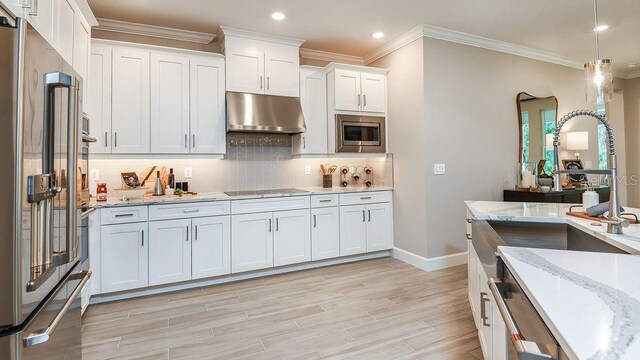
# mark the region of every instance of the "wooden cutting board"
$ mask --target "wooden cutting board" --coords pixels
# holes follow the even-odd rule
[[[596,217],[590,216],[585,212],[567,212],[566,214],[570,216],[572,216],[597,222],[603,222],[601,221],[606,219],[603,217]],[[638,223],[635,219],[631,219],[626,217],[622,217],[628,220],[631,224],[638,224]]]

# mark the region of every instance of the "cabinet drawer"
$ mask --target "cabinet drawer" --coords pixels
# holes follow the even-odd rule
[[[329,195],[315,195],[311,196],[311,207],[314,208],[328,207],[337,206],[339,205],[339,195],[337,194],[333,194]]]
[[[101,209],[101,225],[118,224],[138,222],[143,222],[147,221],[148,217],[148,206],[136,206],[132,207],[125,207],[107,208]]]
[[[238,200],[232,201],[231,208],[232,214],[240,214],[264,212],[290,210],[310,208],[310,196],[293,196],[287,197],[272,199],[274,198],[264,199],[265,198],[257,199]]]
[[[391,202],[392,194],[390,191],[381,191],[377,192],[362,192],[347,194],[340,194],[340,205],[356,205],[363,204],[376,203]]]
[[[217,201],[213,202],[205,202],[185,204],[177,204],[153,205],[149,207],[149,221],[189,218],[224,215],[228,215],[230,212],[230,201]]]

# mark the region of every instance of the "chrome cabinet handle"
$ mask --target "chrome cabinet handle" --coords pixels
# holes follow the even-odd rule
[[[183,212],[184,213],[196,213],[200,211],[200,209],[196,209],[188,210],[184,209]]]
[[[127,214],[116,214],[115,217],[116,218],[133,217],[134,215],[133,213],[129,213]]]
[[[141,232],[141,246],[144,247],[144,235],[145,233],[143,229]]]
[[[488,285],[491,292],[494,297],[496,305],[504,321],[506,327],[509,334],[509,338],[521,359],[530,359],[534,360],[539,359],[552,359],[551,355],[544,352],[537,343],[531,341],[527,341],[520,331],[513,318],[513,317],[504,300],[503,292],[499,287],[507,288],[508,284],[501,279],[493,278],[488,280]]]
[[[370,210],[366,210],[368,211],[368,221],[371,222],[371,211]]]
[[[276,218],[276,232],[279,231],[279,218]]]
[[[303,148],[306,149],[306,137],[303,137]]]
[[[188,134],[185,134],[184,137],[184,144],[185,148],[188,148]]]
[[[77,297],[92,275],[92,271],[86,270],[76,274],[69,275],[66,280],[75,280],[80,279],[80,281],[65,302],[60,310],[46,328],[40,329],[33,332],[23,339],[24,347],[28,347],[40,344],[48,341],[55,330],[62,320],[69,309],[75,301]],[[58,292],[62,289],[61,287]]]
[[[260,81],[259,79],[260,85],[260,89],[264,88],[263,87],[263,76],[260,76]]]
[[[103,146],[107,147],[108,145],[108,134],[106,131],[104,134],[104,143],[105,145]]]
[[[482,325],[486,327],[490,327],[490,325],[488,322],[488,318],[485,305],[489,302],[488,294],[486,292],[482,292],[480,293],[481,305],[481,313]]]
[[[118,140],[117,142],[118,137],[117,136],[117,132],[115,132],[114,135],[114,147],[117,147],[118,145]]]
[[[195,239],[197,242],[198,238],[198,225],[196,225],[195,228]]]
[[[365,210],[362,210],[362,222],[365,222],[366,221],[365,216]]]
[[[194,134],[192,134],[192,147],[195,148],[196,146],[196,135]]]
[[[316,228],[317,226],[317,224],[316,215],[313,215],[313,219],[314,223],[313,227]]]
[[[271,77],[267,76],[267,84],[266,82],[267,86],[266,87],[268,91],[270,88],[270,78]]]
[[[361,104],[361,99],[360,101],[361,97],[359,93],[357,96],[357,101],[358,101],[357,105],[360,106]]]
[[[272,232],[272,221],[273,220],[269,219],[269,230],[267,231]]]
[[[367,105],[367,101],[366,94],[364,94],[363,97],[363,107],[366,107]]]
[[[189,226],[186,226],[186,242],[190,241],[189,240]]]

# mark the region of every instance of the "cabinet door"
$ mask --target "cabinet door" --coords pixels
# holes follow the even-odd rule
[[[300,93],[299,84],[299,48],[294,46],[281,45],[277,44],[269,44],[265,52],[265,93],[272,95],[298,97]]]
[[[192,57],[190,63],[190,118],[191,140],[191,153],[197,153],[226,154],[226,129],[225,106],[225,64],[223,58],[208,58]]]
[[[479,294],[477,294],[477,302],[480,315],[478,335],[484,358],[487,359],[493,359],[492,342],[492,327],[493,323],[491,307],[493,303],[492,296],[487,283],[488,279],[484,271],[480,262],[478,262],[477,265]]]
[[[383,113],[386,112],[386,76],[379,74],[372,74],[364,72],[361,75],[362,111]]]
[[[367,252],[366,235],[366,211],[365,206],[358,205],[356,206],[346,206],[340,207],[340,255],[344,256],[363,253]]]
[[[64,0],[23,0],[22,3],[31,4],[31,8],[24,8],[24,17],[51,45],[55,45],[56,39],[54,35],[54,19],[56,11],[54,11],[54,6],[57,6],[58,2]],[[8,0],[5,2],[10,2],[16,4],[20,2],[15,0]],[[20,16],[20,13],[15,15]]]
[[[57,49],[67,63],[71,64],[73,63],[74,43],[74,33],[76,30],[74,29],[76,13],[75,15],[75,9],[71,0],[55,0],[57,16],[54,16],[54,37],[57,44]],[[44,1],[39,1],[41,5]]]
[[[236,273],[241,272],[273,267],[273,233],[272,212],[264,213],[237,215],[232,216],[232,273]]]
[[[496,305],[493,297],[491,297],[491,313],[492,321],[491,325],[492,333],[492,353],[493,359],[508,359],[509,357],[508,338],[507,329],[503,319]]]
[[[327,154],[327,109],[326,86],[326,76],[323,70],[303,68],[300,71],[300,101],[307,129],[306,132],[295,136],[294,142],[298,145],[294,147],[294,154]]]
[[[264,51],[256,45],[248,41],[241,39],[234,39],[235,46],[227,46],[225,50],[226,60],[226,91],[243,92],[260,94],[264,94]]]
[[[467,240],[468,248],[468,296],[473,317],[476,328],[479,328],[480,324],[479,320],[480,316],[478,312],[478,304],[476,300],[479,293],[478,281],[477,262],[477,256],[471,240]]]
[[[90,38],[90,27],[83,21],[81,16],[76,16],[75,21],[73,39],[74,46],[73,49],[73,67],[83,79],[82,95],[84,100],[87,101],[88,68],[89,60]],[[82,110],[86,112],[86,101],[85,104],[85,109]]]
[[[274,265],[278,266],[310,261],[311,257],[310,211],[307,209],[303,210],[298,210],[275,212],[274,215],[275,230],[273,239],[274,257]]]
[[[4,8],[8,10],[13,17],[22,17],[24,13],[25,14],[29,13],[30,9],[26,8],[26,9],[22,7],[20,2],[19,1],[11,0],[0,0],[0,5],[4,6]]]
[[[150,91],[151,117],[153,121],[151,125],[151,153],[158,154],[176,154],[189,152],[189,58],[180,56],[153,53],[150,57]]]
[[[89,66],[89,73],[87,113],[90,115],[90,135],[94,137],[99,141],[90,144],[90,149],[91,153],[111,153],[112,145],[111,99],[112,61],[112,47],[101,44],[93,43],[91,47],[91,56]]]
[[[191,219],[183,219],[179,220],[157,221],[149,223],[149,286],[157,285],[189,280],[191,279],[191,241],[190,237]]]
[[[329,207],[327,208],[315,208],[311,210],[312,220],[312,231],[311,235],[312,247],[312,259],[313,261],[336,257],[340,256],[340,234],[339,207]]]
[[[192,279],[196,279],[229,274],[231,271],[231,253],[230,216],[217,216],[219,217],[197,218],[192,220],[193,239],[192,244]]]
[[[361,111],[361,72],[341,69],[335,69],[335,110],[354,111]]]
[[[367,205],[366,209],[367,215],[366,229],[367,249],[368,252],[392,249],[393,245],[392,207],[392,203],[383,203],[377,204]]]
[[[149,131],[150,119],[149,112],[150,108],[149,93],[149,51],[133,48],[113,47],[112,82],[112,120],[113,142],[112,153],[119,153],[134,154],[141,153],[149,153]]]
[[[148,286],[148,239],[145,238],[147,231],[147,222],[143,223],[135,223],[119,225],[110,225],[101,227],[101,258],[102,292],[105,293],[139,288]]]

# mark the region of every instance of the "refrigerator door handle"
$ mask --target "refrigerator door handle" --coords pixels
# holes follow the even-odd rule
[[[33,332],[24,338],[23,342],[25,347],[28,347],[40,344],[48,341],[55,330],[60,323],[64,316],[72,305],[93,273],[89,269],[76,274],[70,274],[66,280],[74,280],[81,279],[79,283],[71,293],[58,313],[47,327]]]
[[[46,73],[44,77],[45,101],[45,120],[51,122],[51,112],[55,88],[68,88],[67,143],[67,151],[66,214],[66,247],[64,250],[54,254],[54,263],[58,265],[62,265],[72,261],[77,250],[77,178],[77,153],[79,136],[78,129],[78,120],[79,112],[77,108],[78,102],[78,91],[77,81],[73,76],[60,72]],[[53,170],[53,153],[44,155],[46,158],[44,167]],[[51,147],[46,147],[47,151],[52,151]]]

